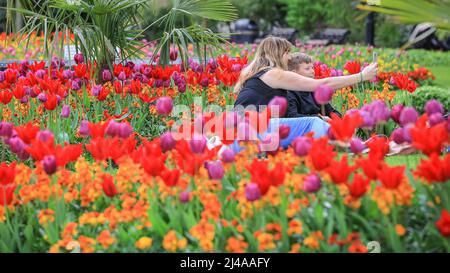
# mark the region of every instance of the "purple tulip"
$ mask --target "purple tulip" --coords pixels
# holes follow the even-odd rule
[[[397,123],[401,122],[400,121],[400,115],[404,107],[402,104],[398,104],[394,106],[393,105],[391,112],[391,118]]]
[[[117,79],[121,81],[127,80],[126,79],[126,75],[124,71],[121,71],[118,76]]]
[[[280,139],[284,139],[288,137],[290,133],[290,129],[291,129],[289,125],[283,124],[282,123],[279,127],[279,137]]]
[[[392,132],[391,137],[394,142],[398,144],[401,144],[405,142],[404,135],[404,129],[400,127],[401,128],[397,128]]]
[[[165,152],[175,148],[176,144],[176,141],[173,137],[171,132],[166,132],[160,136],[160,145],[163,152]]]
[[[297,137],[292,143],[295,154],[299,156],[306,156],[308,153],[312,145],[311,140],[307,137],[299,136],[301,137]]]
[[[47,155],[46,157],[45,155],[42,161],[43,167],[45,171],[48,175],[51,175],[55,173],[57,169],[56,159],[54,155]]]
[[[91,133],[90,132],[88,124],[88,121],[86,120],[82,120],[80,124],[79,134],[83,136],[87,136]]]
[[[209,79],[207,77],[203,77],[200,82],[200,85],[205,88],[208,87],[209,83]]]
[[[184,191],[182,192],[181,192],[179,196],[180,202],[185,203],[189,202],[190,198],[189,192],[188,191]]]
[[[71,89],[76,91],[80,89],[81,87],[79,82],[75,80],[73,80],[71,84]]]
[[[25,149],[26,145],[18,136],[15,136],[8,139],[7,143],[10,147],[10,149],[12,152],[17,154]]]
[[[221,155],[221,158],[224,163],[230,163],[235,161],[235,154],[233,150],[231,149],[227,149],[223,151]]]
[[[363,119],[363,125],[362,123],[361,128],[365,128],[370,129],[375,125],[375,121],[372,116],[368,112],[364,111],[359,111],[360,114]]]
[[[406,125],[403,129],[403,136],[404,142],[410,143],[412,142],[412,138],[410,133],[410,129],[414,126],[413,124],[410,124]]]
[[[119,129],[118,132],[118,136],[122,138],[127,138],[132,134],[133,130],[130,124],[123,122],[125,123],[120,123]]]
[[[103,69],[102,75],[102,79],[105,81],[111,81],[112,79],[112,75],[110,71],[106,69],[104,71]]]
[[[321,186],[321,181],[320,177],[316,174],[311,174],[307,176],[304,181],[303,188],[304,191],[310,193],[314,193],[320,190]]]
[[[207,169],[208,173],[209,179],[221,180],[223,177],[225,172],[221,162],[220,160],[215,160],[217,161],[210,161],[205,163],[205,168]]]
[[[0,83],[3,83],[5,80],[5,76],[3,71],[0,71]]]
[[[92,96],[96,96],[95,97],[99,96],[100,92],[101,92],[102,86],[100,85],[95,85],[91,88],[91,92]]]
[[[46,72],[42,69],[40,69],[36,71],[35,76],[38,78],[43,79],[46,74]]]
[[[242,66],[239,64],[233,64],[231,67],[231,71],[233,72],[237,72],[241,71]]]
[[[330,102],[332,98],[334,90],[329,87],[330,86],[325,85],[321,85],[317,87],[314,92],[314,97],[315,101],[319,104],[324,105]]]
[[[288,102],[287,104],[287,99],[284,97],[279,96],[275,96],[269,103],[268,107],[269,106],[271,110],[271,114],[275,114],[273,117],[276,117],[276,110],[278,110],[278,117],[282,117],[285,115],[287,108]]]
[[[13,130],[13,125],[11,123],[5,122],[1,121],[3,122],[0,122],[0,137],[6,138],[10,138],[12,136]]]
[[[39,131],[37,134],[37,139],[39,139],[41,141],[45,142],[54,137],[54,135],[51,131],[47,130],[42,130],[44,131]]]
[[[60,115],[61,118],[68,118],[70,115],[70,106],[65,104],[62,107],[62,109]]]
[[[192,152],[198,154],[202,154],[206,146],[206,140],[204,136],[202,135],[194,135],[194,137],[190,140],[189,141],[189,145]]]
[[[171,98],[169,97],[162,97],[157,100],[156,105],[157,110],[158,114],[166,116],[170,115],[171,111],[172,113],[173,106],[173,102]]]
[[[436,113],[431,114],[428,119],[430,126],[433,126],[438,124],[446,120],[444,118],[442,114],[443,113],[438,112],[434,112]]]
[[[444,109],[442,104],[438,101],[434,99],[430,100],[425,104],[425,110],[428,116],[430,116],[435,113],[439,113],[443,114],[444,113]]]
[[[185,93],[186,91],[186,84],[184,83],[180,83],[178,86],[178,91],[181,93]]]
[[[42,93],[39,93],[37,97],[39,101],[43,102],[43,103],[47,101],[47,97],[45,93],[44,92],[40,92]]]
[[[27,96],[23,96],[20,100],[20,103],[24,104],[28,103],[29,100]]]
[[[371,109],[370,113],[376,124],[381,123],[387,122],[390,117],[390,113],[389,109],[384,101],[379,100],[375,100],[371,105]]]
[[[412,124],[416,122],[419,116],[418,112],[412,107],[405,107],[402,111],[400,115],[400,125],[404,127],[405,126],[408,124]]]
[[[120,129],[121,125],[120,123],[113,120],[111,120],[108,125],[106,129],[106,135],[113,137],[118,136],[119,134]]]
[[[84,62],[84,58],[83,54],[79,53],[78,53],[74,55],[74,61],[77,63],[75,64],[79,64]]]
[[[350,142],[350,149],[352,153],[357,154],[361,153],[365,148],[365,146],[363,142],[358,138],[352,138]]]
[[[66,71],[65,69],[62,73],[63,78],[66,80],[71,79],[73,77],[72,72],[72,71],[66,69]]]
[[[261,194],[259,186],[255,183],[248,183],[245,188],[245,195],[247,200],[251,202],[255,201],[261,198]]]

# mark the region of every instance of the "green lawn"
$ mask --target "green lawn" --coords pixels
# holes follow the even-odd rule
[[[450,88],[450,67],[442,65],[443,66],[435,66],[429,67],[436,77],[436,84],[441,86]]]
[[[388,165],[393,166],[405,165],[409,169],[415,169],[420,162],[421,159],[425,159],[426,157],[425,155],[421,154],[414,154],[410,155],[402,155],[390,156],[386,156],[385,161]],[[349,164],[354,164],[352,156],[349,156]],[[344,153],[339,153],[338,155],[338,159],[340,159],[343,154]]]

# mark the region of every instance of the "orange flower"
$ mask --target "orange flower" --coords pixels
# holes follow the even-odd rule
[[[109,248],[112,245],[116,242],[116,239],[110,235],[112,234],[107,230],[103,230],[97,238],[97,240],[102,246],[105,249]]]
[[[400,236],[404,236],[406,232],[406,230],[404,226],[400,224],[396,224],[395,227],[396,233]]]
[[[146,237],[141,237],[135,244],[136,247],[141,250],[150,248],[152,245],[152,238]]]
[[[39,223],[44,226],[50,222],[54,222],[55,218],[54,216],[55,212],[52,210],[50,209],[40,210],[39,214],[38,219],[39,217]]]
[[[248,242],[247,244],[242,237],[234,238],[236,237],[230,237],[229,239],[228,237],[226,249],[228,252],[235,253],[244,253],[246,250],[248,246]]]

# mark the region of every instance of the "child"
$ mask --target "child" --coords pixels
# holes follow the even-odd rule
[[[287,96],[288,102],[287,116],[292,118],[297,117],[318,116],[328,122],[331,113],[335,113],[341,117],[341,114],[337,111],[329,104],[325,104],[325,116],[321,116],[321,105],[317,104],[314,98],[313,92],[299,92],[289,91]],[[312,58],[308,55],[303,53],[293,53],[290,58],[288,62],[288,67],[289,71],[295,72],[305,77],[314,78],[314,73],[313,62]]]

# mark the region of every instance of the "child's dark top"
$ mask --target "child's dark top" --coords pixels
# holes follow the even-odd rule
[[[288,117],[299,117],[316,116],[321,113],[321,105],[317,104],[314,98],[314,92],[304,92],[288,91],[287,97],[288,101],[288,107],[286,115]],[[330,105],[332,104],[325,104],[325,115],[330,117],[331,113],[336,113],[341,118],[341,114]]]

